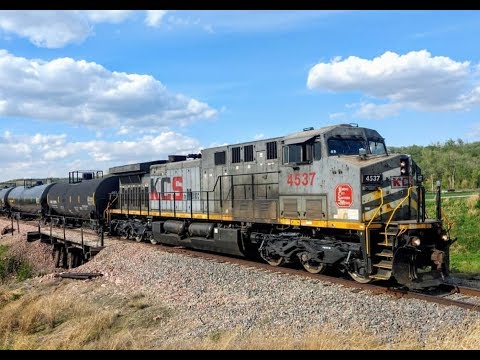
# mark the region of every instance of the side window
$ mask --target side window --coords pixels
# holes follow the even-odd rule
[[[283,151],[284,155],[283,156],[284,163],[298,163],[302,162],[302,145],[292,144],[293,145],[284,146]]]
[[[246,145],[248,146],[244,146],[244,161],[247,162],[252,161],[254,160],[253,151],[253,145]]]
[[[320,160],[321,158],[321,146],[320,142],[315,142],[313,145],[313,159],[316,160]]]
[[[215,152],[214,155],[214,164],[217,165],[221,165],[226,164],[226,152],[224,151],[220,151],[222,152]]]
[[[289,157],[288,146],[284,146],[283,149],[283,163],[285,164],[289,163]]]
[[[277,159],[277,142],[275,141],[271,141],[273,142],[268,142],[266,143],[267,153],[267,160],[273,159]]]
[[[235,147],[231,149],[232,158],[231,162],[234,163],[239,163],[241,162],[240,151],[240,147]]]

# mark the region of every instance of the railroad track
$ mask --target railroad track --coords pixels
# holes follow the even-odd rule
[[[397,298],[412,298],[446,306],[455,306],[475,311],[480,311],[480,288],[471,288],[444,283],[441,287],[428,291],[411,291],[406,289],[393,287],[387,282],[379,282],[376,284],[362,284],[352,280],[340,277],[323,274],[313,274],[291,266],[274,267],[268,264],[254,260],[208,252],[193,250],[181,247],[175,247],[158,244],[152,244],[145,242],[141,242],[138,246],[146,246],[154,248],[157,251],[179,254],[192,257],[204,259],[210,261],[240,265],[247,268],[282,274],[298,276],[305,278],[323,281],[353,289],[358,289],[355,291],[368,291],[374,294],[385,294],[393,296]],[[131,243],[135,240],[120,239],[120,237],[108,237],[105,239]],[[66,235],[80,233],[81,229],[69,228],[65,231]],[[92,236],[97,234],[94,230],[84,229],[83,234]]]

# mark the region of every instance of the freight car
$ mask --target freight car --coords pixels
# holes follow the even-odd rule
[[[10,215],[12,216],[28,218],[35,217],[43,217],[48,213],[47,200],[47,193],[54,184],[55,183],[45,184],[36,181],[35,183],[27,184],[26,183],[22,186],[17,186],[10,189],[5,196],[5,204]]]
[[[113,191],[105,208],[105,223],[111,233],[134,239],[169,244],[242,256],[259,256],[275,267],[285,263],[298,262],[309,272],[320,273],[329,268],[334,268],[351,275],[356,281],[364,283],[380,279],[394,279],[400,284],[413,288],[422,288],[440,284],[449,271],[449,247],[452,242],[440,219],[427,219],[425,209],[425,195],[421,170],[409,155],[388,153],[384,140],[377,131],[348,124],[343,124],[316,129],[310,128],[288,136],[205,149],[201,153],[188,156],[173,156],[156,164],[128,165],[110,169],[110,173],[119,179],[118,191]]]
[[[48,214],[50,218],[54,215],[57,220],[56,223],[61,223],[65,218],[65,221],[72,220],[78,221],[93,220],[96,222],[104,217],[104,212],[107,205],[110,193],[118,190],[118,178],[114,176],[109,176],[103,177],[103,171],[74,171],[69,173],[69,182],[58,182],[53,185],[47,194]]]
[[[9,210],[7,196],[9,193],[14,187],[15,186],[8,186],[1,189],[0,190],[0,213],[5,213]]]

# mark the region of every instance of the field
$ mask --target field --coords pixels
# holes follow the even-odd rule
[[[445,226],[451,227],[451,236],[458,239],[451,247],[451,267],[453,272],[471,274],[480,274],[480,194],[477,190],[467,192],[456,192],[442,193],[442,212]],[[433,194],[427,194],[426,200],[428,217],[435,217],[435,203]]]

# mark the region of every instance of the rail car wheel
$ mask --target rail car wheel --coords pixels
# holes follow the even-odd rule
[[[365,284],[369,283],[374,279],[369,278],[368,276],[366,277],[357,273],[356,271],[351,271],[353,272],[349,272],[349,275],[356,281],[360,283]]]
[[[154,236],[150,237],[149,241],[153,244],[155,245],[158,244],[158,243],[159,242],[152,237]]]
[[[269,265],[277,267],[278,266],[282,265],[285,261],[286,260],[282,257],[275,258],[264,258],[265,260]]]
[[[127,240],[130,239],[131,235],[130,237],[130,231],[126,230],[124,231],[122,231],[120,235],[121,239]]]
[[[307,261],[301,261],[301,263],[305,270],[309,272],[310,273],[316,274],[320,274],[324,272],[325,271],[327,266],[324,264],[323,263],[313,264]]]

